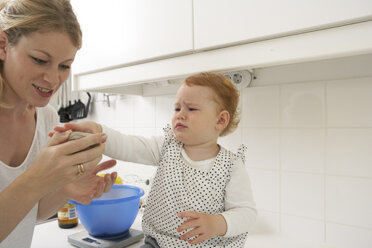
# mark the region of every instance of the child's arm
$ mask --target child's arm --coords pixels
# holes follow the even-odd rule
[[[244,163],[240,160],[237,160],[235,164],[233,165],[231,174],[231,178],[226,186],[225,203],[225,211],[220,215],[223,215],[227,224],[227,233],[223,236],[228,237],[235,236],[243,233],[248,232],[255,222],[257,212],[254,200],[249,176]]]
[[[54,130],[58,132],[62,132],[68,130],[79,131],[91,133],[99,133],[104,132],[108,137],[108,138],[105,144],[105,150],[104,154],[112,158],[124,161],[152,165],[158,165],[161,151],[164,141],[164,137],[145,138],[140,136],[136,136],[126,135],[108,127],[92,121],[85,121],[78,123],[68,123],[63,126],[65,127],[55,127]]]
[[[140,136],[126,135],[117,131],[106,126],[101,126],[103,127],[103,131],[108,137],[106,144],[105,142],[106,148],[104,154],[110,157],[120,160],[130,162],[143,164],[150,165],[158,165],[161,153],[161,149],[164,141],[164,137],[159,136],[155,137],[147,138]]]

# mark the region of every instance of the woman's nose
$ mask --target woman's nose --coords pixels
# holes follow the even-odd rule
[[[45,80],[50,83],[53,84],[59,84],[59,81],[60,77],[58,69],[49,69],[49,70],[45,72],[44,76],[44,80]]]

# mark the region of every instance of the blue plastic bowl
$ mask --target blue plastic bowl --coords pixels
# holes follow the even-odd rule
[[[123,237],[127,234],[129,229],[137,216],[140,204],[140,197],[144,195],[143,189],[134,186],[122,185],[113,185],[111,189],[108,193],[104,193],[100,198],[94,199],[92,201],[89,205],[84,205],[71,200],[71,202],[75,204],[80,221],[91,236],[103,239],[113,239]]]

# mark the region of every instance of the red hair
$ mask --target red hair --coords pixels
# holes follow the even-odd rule
[[[224,136],[234,131],[240,122],[238,110],[239,96],[239,92],[233,83],[224,76],[222,74],[209,72],[203,72],[188,77],[182,82],[188,86],[200,86],[207,87],[213,90],[215,94],[216,98],[216,102],[221,106],[222,110],[227,110],[230,116],[230,120],[226,128],[221,132],[220,136]]]

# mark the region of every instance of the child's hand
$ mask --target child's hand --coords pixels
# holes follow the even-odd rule
[[[179,213],[178,218],[187,218],[187,220],[183,222],[184,223],[177,228],[178,233],[188,229],[192,229],[181,236],[180,239],[185,240],[190,238],[189,243],[192,244],[197,244],[207,239],[211,238],[215,236],[222,236],[226,233],[227,229],[227,225],[223,216],[219,214],[214,215],[210,214],[200,213],[192,211],[183,212]]]
[[[67,123],[63,126],[65,127],[57,127],[56,126],[55,131],[64,131],[68,130],[85,132],[92,133],[101,133],[102,131],[102,126],[97,123],[90,121],[83,121],[85,122],[75,123]]]
[[[68,130],[84,132],[89,133],[101,133],[102,131],[102,127],[100,124],[90,121],[83,121],[85,122],[75,123],[66,123],[63,127],[57,126],[54,129],[55,132],[53,132],[48,133],[49,137],[52,137],[56,131],[57,132],[64,132]]]

